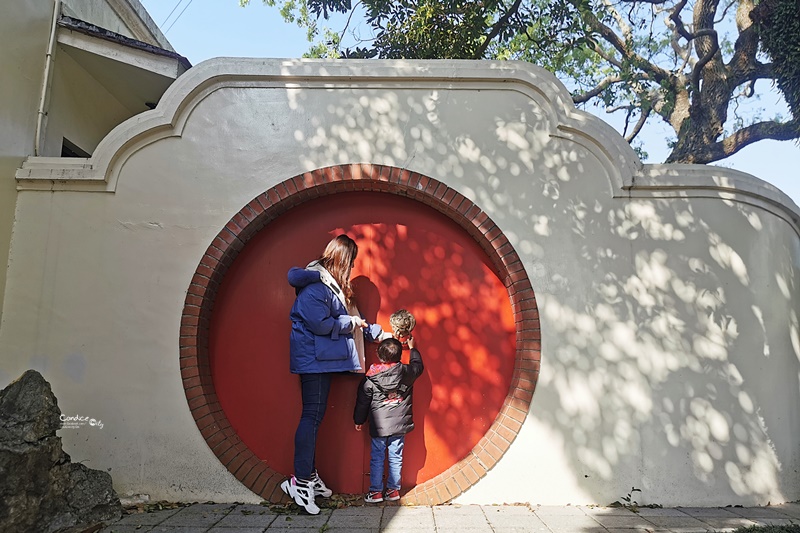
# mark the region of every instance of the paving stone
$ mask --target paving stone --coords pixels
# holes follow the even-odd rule
[[[232,504],[196,504],[182,509],[159,524],[162,526],[194,526],[199,528],[204,527],[210,527],[214,525],[224,518],[231,510],[235,506]]]
[[[495,533],[550,533],[550,529],[541,521],[535,521],[522,525],[493,525],[492,527]]]
[[[215,526],[208,530],[208,533],[264,533],[266,527],[221,527]]]
[[[785,518],[781,519],[775,518],[751,518],[751,520],[759,525],[779,525],[784,526],[796,524],[800,525],[800,519],[794,518]]]
[[[548,532],[550,531],[542,520],[529,509],[526,515],[517,510],[513,510],[506,512],[507,508],[502,508],[497,512],[485,511],[490,524],[496,533]]]
[[[491,511],[497,511],[507,515],[515,514],[528,515],[533,513],[533,509],[527,505],[484,505],[480,506],[484,513],[487,514]]]
[[[278,515],[265,506],[253,505],[237,505],[214,526],[226,528],[235,527],[260,527],[264,529],[271,524],[271,523]]]
[[[742,517],[728,518],[703,517],[699,519],[710,527],[716,530],[725,529],[736,529],[740,527],[749,527],[757,524],[753,521]]]
[[[605,528],[600,525],[597,521],[590,517],[585,515],[581,516],[555,516],[542,518],[543,522],[555,533],[572,533],[579,532],[583,533],[593,531],[605,531]]]
[[[164,521],[168,518],[177,513],[180,509],[171,509],[148,513],[146,512],[127,515],[125,515],[113,525],[156,525]]]
[[[681,510],[676,508],[639,508],[637,514],[644,517],[657,516],[677,516],[681,517],[690,516]]]
[[[796,518],[800,519],[800,503],[786,503],[770,507],[792,518]]]
[[[671,530],[667,529],[654,529],[654,526],[651,525],[647,527],[625,528],[609,528],[606,530],[610,533],[652,533],[656,532],[663,533],[671,533]]]
[[[117,525],[113,524],[100,530],[100,533],[144,533],[149,532],[152,526],[148,525]]]
[[[129,515],[103,529],[102,533],[271,533],[283,531],[294,533],[328,531],[332,533],[626,533],[677,533],[732,532],[743,526],[762,525],[787,525],[800,522],[800,505],[784,504],[777,506],[743,508],[735,507],[641,508],[637,514],[626,508],[587,506],[465,505],[419,506],[355,506],[336,510],[325,509],[317,516],[280,514],[264,506],[236,504],[195,504],[184,508]]]
[[[790,516],[773,507],[733,507],[725,509],[736,515],[748,518],[766,518],[781,519],[792,518]]]
[[[553,533],[606,533],[609,531],[607,529],[601,526],[571,526],[563,527],[561,526],[553,527],[548,526]]]
[[[278,515],[268,527],[268,532],[277,529],[317,528],[317,530],[327,523],[331,515],[331,510],[323,510],[317,515]]]
[[[400,529],[405,528],[410,530],[421,529],[432,531],[435,526],[432,507],[388,507],[384,509],[381,522],[381,528],[385,528]]]
[[[690,516],[697,517],[710,517],[727,518],[735,517],[738,516],[727,509],[718,507],[679,507],[675,508],[678,509]]]
[[[499,528],[524,528],[536,530],[541,530],[542,527],[546,527],[539,517],[534,514],[532,510],[526,507],[518,506],[507,506],[503,507],[483,506],[484,514],[490,525],[496,530]]]
[[[376,515],[381,516],[385,509],[392,508],[398,508],[402,506],[393,504],[396,502],[386,502],[382,504],[357,505],[333,510],[333,515],[344,512],[354,515],[363,515],[372,516]]]
[[[702,531],[710,529],[707,524],[691,516],[686,515],[684,516],[653,516],[647,517],[648,521],[658,528],[676,530],[677,528],[692,529],[696,529]]]
[[[483,515],[483,507],[479,505],[442,505],[432,507],[435,516],[439,514],[445,515],[452,514],[456,514],[462,516],[472,516]]]
[[[581,510],[586,514],[590,516],[604,515],[605,516],[635,516],[636,514],[628,508],[622,507],[613,507],[591,506],[577,506],[577,508]]]
[[[325,532],[345,533],[379,533],[381,530],[377,527],[362,528],[356,527],[357,528],[347,527],[333,527],[325,530]]]
[[[635,528],[643,528],[652,527],[655,525],[642,517],[637,516],[599,515],[594,515],[593,518],[603,526],[607,528],[626,528],[630,529]]]
[[[493,529],[487,524],[484,526],[476,527],[454,526],[437,526],[435,530],[438,533],[493,533]]]
[[[411,527],[411,528],[400,525],[396,525],[392,524],[392,525],[387,526],[380,529],[380,533],[426,533],[430,532],[435,531],[435,526],[425,527]]]
[[[321,526],[317,527],[300,527],[296,526],[276,525],[274,521],[267,529],[266,533],[272,533],[276,531],[290,531],[293,533],[319,533]]]
[[[206,533],[210,528],[210,526],[192,525],[178,525],[168,526],[162,524],[154,527],[148,530],[148,533]]]
[[[349,528],[355,530],[361,528],[379,528],[381,523],[383,508],[379,507],[352,507],[348,508],[334,510],[327,524],[329,528]]]
[[[490,526],[495,529],[502,529],[517,528],[541,530],[547,528],[546,524],[538,518],[534,516],[530,517],[513,519],[509,518],[511,517],[491,522]]]
[[[195,514],[219,514],[223,515],[226,514],[236,507],[236,504],[226,503],[219,504],[215,503],[198,503],[180,508],[178,511],[186,515]]]
[[[434,520],[437,531],[447,528],[470,528],[491,531],[491,528],[482,508],[477,505],[471,505],[467,506],[437,506],[433,508],[433,512]]]
[[[573,506],[539,506],[532,509],[536,514],[542,518],[552,516],[587,516],[581,507]]]

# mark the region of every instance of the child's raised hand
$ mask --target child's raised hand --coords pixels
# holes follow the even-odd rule
[[[361,431],[362,429],[362,425],[360,424],[356,424],[355,426],[355,430],[357,431]]]
[[[415,339],[413,336],[409,336],[407,340],[407,344],[410,349],[414,349],[415,347]]]

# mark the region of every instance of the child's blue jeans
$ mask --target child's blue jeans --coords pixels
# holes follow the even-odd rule
[[[388,452],[388,475],[386,485],[386,490],[399,490],[401,486],[401,474],[403,457],[404,441],[405,434],[386,437],[375,437],[371,439],[370,482],[370,492],[383,492],[384,461]]]

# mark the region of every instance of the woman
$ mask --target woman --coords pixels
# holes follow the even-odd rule
[[[305,269],[294,267],[288,272],[288,282],[295,288],[296,298],[290,314],[292,325],[290,340],[290,371],[300,376],[303,409],[295,436],[294,475],[281,484],[281,489],[310,514],[318,514],[320,510],[315,501],[315,496],[329,497],[332,492],[319,477],[315,468],[315,453],[317,432],[326,410],[332,374],[336,372],[361,371],[363,358],[363,338],[365,334],[372,340],[385,337],[380,326],[368,324],[360,315],[352,300],[350,276],[358,251],[357,244],[346,235],[339,235],[328,243],[321,258],[309,264]]]

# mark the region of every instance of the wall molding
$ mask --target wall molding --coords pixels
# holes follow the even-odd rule
[[[192,110],[210,94],[225,88],[325,89],[348,88],[377,89],[500,90],[520,92],[536,102],[546,114],[550,137],[578,144],[596,156],[610,182],[612,198],[718,198],[760,207],[786,221],[800,236],[800,208],[784,193],[755,176],[722,167],[703,165],[644,165],[629,145],[609,124],[586,112],[576,109],[566,88],[548,71],[526,62],[510,61],[425,60],[416,61],[214,58],[189,69],[170,86],[155,109],[138,114],[119,125],[103,139],[90,159],[28,157],[16,174],[18,190],[53,191],[115,192],[121,168],[132,154],[152,143],[167,137],[180,137]]]

